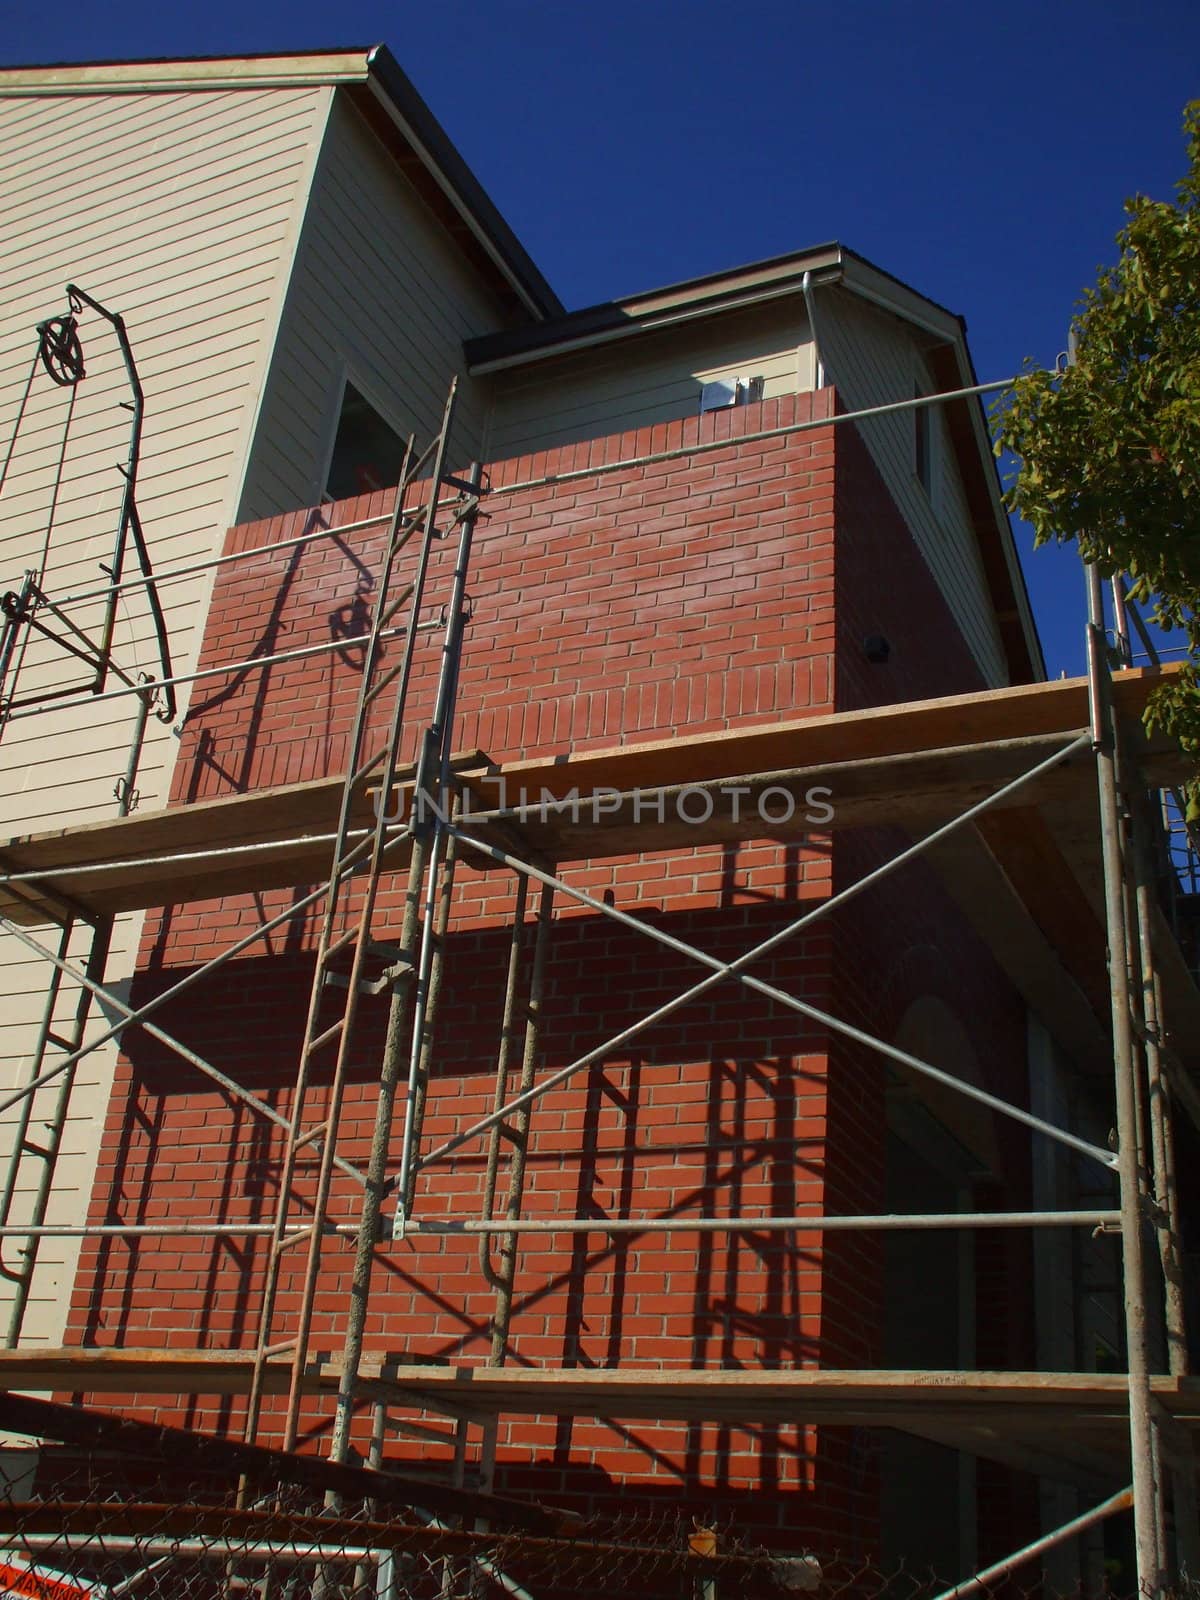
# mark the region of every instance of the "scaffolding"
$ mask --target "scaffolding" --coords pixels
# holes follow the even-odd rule
[[[0,1377],[8,1389],[64,1380],[87,1392],[245,1392],[247,1444],[261,1432],[264,1395],[286,1394],[282,1448],[295,1449],[307,1399],[337,1397],[328,1453],[333,1467],[347,1463],[355,1408],[372,1405],[375,1463],[392,1407],[418,1407],[453,1420],[457,1482],[462,1485],[472,1423],[480,1426],[480,1487],[491,1492],[499,1415],[517,1412],[731,1420],[785,1414],[832,1425],[914,1426],[918,1411],[971,1448],[1015,1410],[1042,1457],[1084,1422],[1127,1429],[1131,1484],[986,1574],[990,1582],[1049,1546],[1133,1505],[1138,1582],[1151,1595],[1200,1562],[1192,1440],[1200,1410],[1190,1395],[1172,1119],[1176,1103],[1196,1119],[1200,1096],[1171,1045],[1164,960],[1171,937],[1157,905],[1157,824],[1145,797],[1183,778],[1182,756],[1142,732],[1139,716],[1165,669],[1130,668],[1124,594],[1118,589],[1114,648],[1099,574],[1088,569],[1087,678],[823,717],[500,769],[453,749],[459,668],[470,610],[466,586],[476,521],[488,492],[478,464],[459,477],[445,466],[455,406],[452,387],[439,436],[419,456],[411,442],[375,578],[345,776],[11,841],[0,859],[0,925],[52,971],[32,1077],[0,1105],[21,1117],[5,1189],[0,1241],[25,1240],[25,1266],[3,1269],[18,1285]],[[1096,1208],[873,1215],[525,1216],[526,1165],[539,1100],[711,989],[733,983],[1082,1157],[1116,1182],[1118,1203]],[[1127,1374],[767,1372],[557,1372],[505,1368],[522,1239],[532,1234],[782,1233],[1052,1227],[1120,1233]],[[1031,805],[1065,791],[1095,795],[1107,949],[1116,1122],[1115,1150],[952,1074],[755,974],[754,965],[886,878],[1017,801]],[[284,1138],[278,1203],[270,1223],[184,1220],[140,1225],[44,1222],[54,1165],[52,1137],[33,1221],[11,1220],[16,1165],[35,1153],[27,1132],[33,1095],[56,1084],[55,1128],[61,1133],[78,1061],[135,1026],[277,1128]],[[757,837],[753,805],[729,806],[728,793],[800,795],[818,783],[833,790],[833,830],[890,819],[920,836],[859,880],[812,905],[734,959],[722,959],[570,883],[561,862]],[[62,1237],[262,1237],[270,1242],[263,1302],[251,1351],[20,1350],[18,1342],[38,1240]],[[154,1021],[157,1010],[308,911],[321,917],[304,1040],[286,1113]],[[492,1111],[438,1143],[425,1137],[423,1121],[459,860],[510,875],[515,885]],[[540,1072],[546,972],[561,897],[695,963],[702,974],[688,987],[551,1073]],[[480,1273],[494,1294],[489,1357],[472,1375],[390,1364],[363,1348],[373,1269],[401,1241],[420,1234],[477,1236]],[[242,890],[314,884],[288,906],[139,1006],[105,983],[106,930],[119,912]],[[343,1093],[362,994],[387,995],[388,1017],[368,1163],[357,1167],[337,1147]],[[428,1215],[421,1207],[421,1176],[470,1144],[486,1154],[482,1215]],[[313,1362],[313,1305],[324,1251],[337,1239],[354,1250],[340,1359]],[[440,669],[430,705],[412,705],[414,645],[421,630],[441,633]],[[1169,1373],[1151,1372],[1149,1252],[1160,1259]],[[777,437],[988,391],[985,385],[744,436]],[[381,883],[406,874],[399,937],[380,942],[374,928]],[[356,1217],[334,1215],[329,1201],[335,1173],[350,1176],[361,1196]],[[291,1250],[305,1259],[298,1305],[280,1299],[280,1271]],[[342,526],[215,558],[214,566],[350,531]],[[174,677],[180,683],[311,654],[310,647]],[[79,989],[74,1019],[61,1029],[54,1016],[64,979]],[[308,1090],[317,1061],[331,1064],[328,1096],[318,1111]],[[69,943],[80,917],[96,931],[82,968]],[[94,999],[116,1020],[85,1040],[82,1026]],[[638,465],[622,459],[544,480],[550,484]],[[701,797],[701,821],[674,805],[682,793]],[[453,562],[432,563],[439,541],[457,539]],[[400,638],[400,659],[384,667],[381,643]],[[55,945],[29,931],[49,922],[60,931]],[[402,758],[411,730],[420,730],[415,763]],[[408,548],[416,561],[402,582],[400,556]],[[320,1152],[313,1180],[300,1152]],[[397,1423],[420,1438],[426,1424]]]

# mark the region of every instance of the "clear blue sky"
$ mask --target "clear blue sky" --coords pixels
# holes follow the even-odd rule
[[[1079,290],[1112,255],[1122,199],[1136,190],[1167,198],[1184,165],[1179,115],[1186,100],[1200,96],[1200,3],[1190,0],[854,0],[819,6],[781,0],[623,0],[508,3],[503,0],[427,0],[423,5],[216,0],[184,11],[136,0],[115,7],[10,2],[0,48],[7,64],[132,56],[277,51],[386,41],[562,298],[572,307],[836,238],[965,317],[980,379],[1008,376],[1028,357],[1053,362]],[[1081,581],[1070,553],[1029,552],[1027,531],[1017,529],[1051,673],[1082,665]]]

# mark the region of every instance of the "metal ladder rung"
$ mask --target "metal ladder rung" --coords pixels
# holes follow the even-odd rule
[[[44,1160],[52,1159],[53,1151],[25,1139],[19,1147],[20,1154],[34,1156]]]
[[[356,863],[371,852],[375,841],[373,832],[353,846],[335,863],[332,874],[333,878],[339,878],[345,875]]]
[[[325,947],[324,959],[327,960],[353,942],[359,937],[360,931],[359,927],[355,926],[339,935]]]
[[[346,1019],[344,1015],[308,1042],[305,1048],[305,1056],[312,1056],[335,1038],[344,1030]]]
[[[404,672],[406,663],[402,660],[391,667],[366,693],[363,698],[364,707],[371,705],[375,699],[379,695]]]
[[[412,596],[414,585],[410,582],[398,596],[381,611],[379,615],[378,626],[381,631],[388,627],[401,608]]]
[[[267,1347],[262,1353],[265,1359],[271,1359],[277,1356],[293,1353],[297,1347],[294,1339],[279,1344]]]
[[[329,1125],[327,1118],[293,1141],[293,1150],[297,1151],[318,1139],[328,1132]]]
[[[310,1224],[284,1235],[275,1245],[273,1249],[276,1256],[293,1245],[309,1238],[314,1230],[314,1224]]]
[[[352,787],[356,787],[362,780],[386,761],[388,754],[388,748],[384,746],[350,775],[347,784]]]

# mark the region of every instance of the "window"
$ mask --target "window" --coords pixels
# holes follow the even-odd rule
[[[353,497],[398,484],[402,475],[406,443],[352,384],[346,381],[325,488],[325,498],[335,500]]]

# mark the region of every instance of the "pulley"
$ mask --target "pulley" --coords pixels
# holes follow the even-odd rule
[[[74,387],[85,375],[83,353],[78,333],[76,316],[72,314],[48,319],[38,326],[39,340],[38,353],[45,369],[54,382],[62,386]]]

